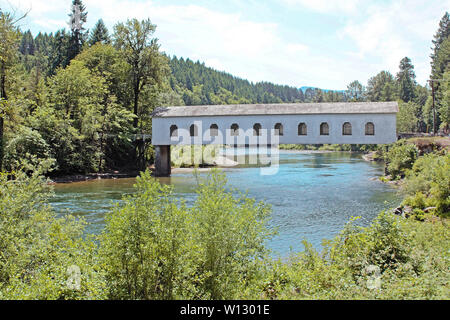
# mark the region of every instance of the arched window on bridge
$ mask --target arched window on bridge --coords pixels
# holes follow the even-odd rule
[[[172,125],[170,128],[170,137],[178,137],[178,127],[176,125]]]
[[[307,133],[307,125],[304,123],[300,123],[298,126],[298,134],[299,136],[301,135],[305,135],[306,137]]]
[[[365,129],[365,135],[373,135],[375,134],[374,125],[372,122],[368,122],[367,124],[366,122]]]
[[[274,128],[275,130],[275,135],[282,136],[283,136],[283,125],[281,123],[277,123]]]
[[[320,128],[320,135],[329,135],[329,127],[328,123],[321,123]]]
[[[191,137],[195,137],[198,136],[198,129],[197,125],[193,124],[190,127],[190,135]]]
[[[212,124],[210,127],[210,136],[213,137],[218,136],[218,125],[216,124]]]
[[[345,122],[343,125],[342,130],[342,134],[345,135],[352,135],[352,127],[350,123],[349,122]]]
[[[239,134],[239,128],[238,124],[232,124],[231,127],[231,136],[238,136]]]
[[[255,125],[254,123],[253,130],[253,135],[256,136],[260,136],[261,134],[261,128],[262,128],[261,124],[257,123]]]

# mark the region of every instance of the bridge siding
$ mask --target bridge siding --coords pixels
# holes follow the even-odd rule
[[[217,124],[221,133],[225,129],[229,129],[233,123],[237,123],[240,129],[248,130],[252,130],[254,123],[260,123],[263,129],[274,129],[275,123],[282,123],[284,135],[279,137],[279,143],[284,144],[385,144],[397,141],[396,128],[396,113],[390,113],[386,114],[374,113],[367,114],[360,113],[356,114],[317,114],[295,115],[254,115],[187,117],[169,117],[153,118],[152,127],[153,132],[152,137],[152,144],[157,145],[198,144],[199,140],[190,137],[175,139],[170,139],[170,126],[174,124],[178,126],[179,134],[183,128],[188,133],[191,124],[196,123],[199,125],[199,133],[204,134],[209,128],[211,124]],[[342,136],[342,125],[346,122],[352,123],[352,136]],[[375,136],[365,136],[365,123],[372,122],[375,126]],[[305,122],[308,127],[308,136],[298,136],[298,123]],[[320,136],[320,123],[325,122],[329,123],[330,133],[328,136]],[[208,137],[204,137],[203,144],[224,144],[220,141],[209,141]],[[230,139],[229,132],[226,133]]]

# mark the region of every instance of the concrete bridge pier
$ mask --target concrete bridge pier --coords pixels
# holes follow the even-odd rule
[[[171,168],[170,149],[170,145],[156,145],[155,148],[156,155],[155,156],[155,171],[154,175],[157,177],[169,177],[171,174]]]

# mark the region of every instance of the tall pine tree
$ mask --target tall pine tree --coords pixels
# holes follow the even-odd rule
[[[110,38],[108,30],[102,19],[100,19],[96,24],[90,35],[89,43],[91,46],[97,43],[109,44],[110,42]]]
[[[447,11],[439,22],[439,27],[432,41],[433,45],[431,57],[431,75],[430,75],[435,93],[435,109],[437,117],[436,118],[436,127],[439,126],[442,119],[448,112],[449,105],[445,105],[443,97],[443,83],[444,73],[449,70],[450,56],[450,19],[449,14]],[[444,118],[443,123],[447,126],[446,121]]]
[[[49,75],[55,74],[57,68],[61,67],[65,68],[70,62],[68,53],[70,45],[70,35],[63,29],[56,32],[54,36],[51,37],[49,55]]]
[[[381,101],[391,101],[395,100],[395,83],[394,76],[390,73],[386,71],[382,71],[373,77],[368,80],[367,91],[367,99],[374,102]]]
[[[411,62],[411,61],[407,56],[400,61],[399,69],[400,69],[396,76],[397,85],[399,98],[404,101],[408,102],[413,100],[415,96],[415,90],[416,82],[415,77],[414,67]]]
[[[72,5],[71,12],[69,15],[70,18],[69,23],[71,31],[69,47],[68,54],[68,59],[69,61],[76,57],[81,51],[87,36],[87,32],[85,32],[83,25],[87,20],[87,12],[85,12],[86,9],[81,0],[73,0]]]
[[[445,71],[443,67],[438,62],[439,52],[444,41],[449,38],[450,34],[450,19],[449,14],[450,13],[446,12],[440,21],[438,30],[434,36],[434,40],[432,40],[433,45],[431,57],[431,79],[440,79]]]

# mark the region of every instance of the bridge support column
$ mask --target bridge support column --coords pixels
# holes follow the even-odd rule
[[[155,171],[154,175],[157,177],[169,177],[171,174],[171,168],[170,149],[170,145],[158,145],[154,147],[156,152],[155,159]]]

